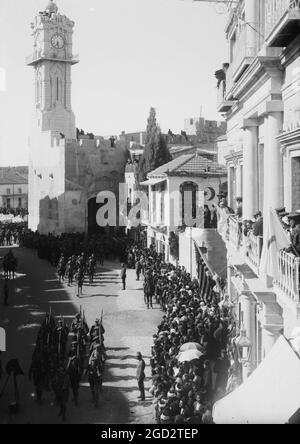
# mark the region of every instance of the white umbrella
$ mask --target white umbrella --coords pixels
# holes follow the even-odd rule
[[[181,353],[180,352],[177,358],[179,362],[188,362],[199,359],[203,354],[203,353],[196,349],[191,349],[193,350],[188,350]]]
[[[180,353],[189,350],[197,350],[201,351],[202,349],[201,345],[197,343],[193,342],[183,344],[180,348]]]

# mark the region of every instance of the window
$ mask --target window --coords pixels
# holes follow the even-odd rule
[[[7,200],[7,205],[6,205],[9,210],[11,207],[11,200],[9,197]]]
[[[190,119],[190,125],[193,125],[194,124],[194,120],[192,119]]]
[[[22,188],[19,188],[18,190],[18,194],[22,194]]]
[[[11,194],[11,192],[10,188],[7,188],[6,190],[6,194],[9,195]]]
[[[21,208],[22,206],[22,198],[18,198],[18,207]]]
[[[198,187],[196,183],[190,182],[186,182],[181,184],[180,188],[181,198],[181,207],[182,223],[188,226],[191,226],[191,217],[194,221],[197,216],[197,201]],[[187,210],[188,214],[184,214]]]

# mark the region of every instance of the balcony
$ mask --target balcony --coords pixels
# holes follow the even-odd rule
[[[255,58],[258,52],[260,43],[259,38],[255,39],[250,39],[249,36],[252,29],[246,25],[244,25],[237,37],[237,38],[232,49],[232,60],[226,74],[227,94],[226,92],[227,98],[232,88]]]
[[[63,62],[68,63],[72,65],[79,63],[79,55],[72,55],[71,57],[67,58],[60,58],[55,56],[55,54],[45,55],[39,52],[36,52],[26,57],[25,62],[26,60],[26,65],[31,66],[32,66],[44,60],[49,61]]]
[[[223,113],[225,113],[229,111],[235,103],[235,101],[232,101],[226,100],[226,83],[224,80],[217,89],[217,108],[218,112]]]
[[[263,237],[258,236],[254,236],[254,235],[251,231],[246,235],[248,236],[244,236],[244,249],[246,257],[248,264],[258,276],[259,270],[261,258],[263,242]]]
[[[300,29],[300,0],[265,0],[266,6],[265,32],[267,45],[271,47],[286,47],[299,35]]]
[[[244,259],[248,266],[252,269],[254,273],[259,274],[259,270],[263,244],[263,237],[255,236],[250,230],[246,236],[243,235],[241,223],[237,220],[235,216],[230,215],[223,210],[219,208],[218,213],[219,222],[218,225],[218,230],[224,241],[230,244],[235,250],[240,252],[244,257]]]
[[[275,288],[279,289],[285,295],[289,297],[293,301],[299,303],[300,301],[299,295],[300,295],[299,275],[300,269],[300,258],[293,255],[282,250],[278,255],[279,265],[279,275],[274,284]]]

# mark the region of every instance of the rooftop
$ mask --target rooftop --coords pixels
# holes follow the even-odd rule
[[[211,176],[218,175],[223,176],[227,174],[227,168],[224,166],[217,163],[198,154],[191,154],[189,155],[183,155],[175,159],[160,167],[148,174],[149,178],[157,176]]]
[[[28,184],[28,167],[3,167],[1,168],[0,169],[0,185],[5,185],[24,184]]]

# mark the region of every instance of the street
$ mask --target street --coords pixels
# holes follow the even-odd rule
[[[7,337],[7,352],[2,354],[2,366],[10,359],[17,358],[26,376],[18,376],[21,409],[18,415],[12,417],[8,412],[8,406],[13,400],[13,386],[11,380],[0,400],[0,423],[33,424],[41,423],[48,424],[60,423],[58,408],[54,403],[53,393],[44,393],[44,402],[42,406],[36,403],[34,397],[34,384],[27,378],[38,329],[46,313],[51,309],[53,314],[64,319],[68,325],[82,306],[89,326],[103,313],[103,321],[105,329],[105,342],[108,357],[104,377],[104,384],[98,410],[92,404],[89,386],[85,376],[82,381],[80,389],[79,406],[75,407],[70,398],[67,411],[67,423],[81,424],[154,423],[154,412],[151,395],[147,391],[151,385],[149,361],[153,335],[162,316],[158,305],[152,311],[145,308],[141,282],[136,282],[134,270],[128,270],[127,290],[123,292],[119,277],[120,271],[119,264],[106,262],[97,274],[93,285],[85,285],[81,299],[76,296],[75,286],[71,287],[58,283],[55,270],[48,262],[38,259],[35,251],[19,248],[12,250],[18,259],[18,272],[15,281],[10,281],[9,307],[3,307],[3,278],[1,282],[0,326],[6,329]],[[139,393],[135,376],[137,362],[135,356],[138,351],[142,352],[146,363],[146,399],[144,403],[138,402]],[[0,248],[0,260],[8,249]],[[6,375],[3,375],[0,385],[0,392],[3,387]]]

